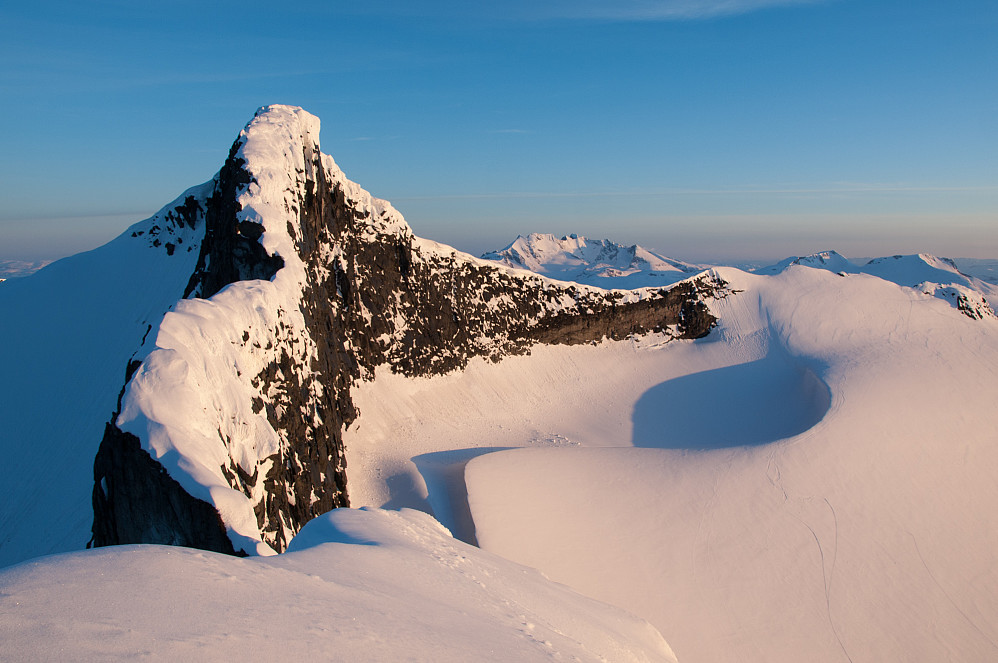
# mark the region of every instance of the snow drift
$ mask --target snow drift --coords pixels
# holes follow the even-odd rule
[[[46,557],[0,571],[0,659],[24,661],[98,661],[136,659],[219,661],[245,660],[442,661],[606,661],[644,663],[676,661],[666,644],[652,626],[620,610],[585,598],[527,568],[456,541],[428,516],[417,512],[361,511],[342,509],[312,521],[292,542],[289,551],[282,556],[244,559],[185,548],[157,546],[124,546]]]

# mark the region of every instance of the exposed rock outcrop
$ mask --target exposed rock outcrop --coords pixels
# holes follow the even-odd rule
[[[214,297],[227,285],[237,288],[249,279],[273,281],[251,293],[260,299],[248,318],[222,338],[204,340],[205,333],[191,334],[189,342],[232,354],[208,358],[200,348],[178,347],[176,330],[145,359],[126,394],[123,418],[109,423],[95,466],[94,533],[96,545],[139,540],[171,541],[218,550],[219,519],[198,514],[161,481],[167,475],[157,458],[188,455],[210,443],[216,460],[207,491],[228,529],[279,552],[304,524],[320,513],[349,504],[342,432],[359,416],[350,395],[351,386],[384,366],[410,377],[461,370],[473,356],[497,361],[541,343],[576,344],[666,330],[679,339],[704,337],[716,322],[703,301],[725,288],[715,276],[704,274],[667,289],[612,291],[554,281],[484,261],[414,237],[398,212],[348,181],[318,146],[318,121],[297,108],[271,107],[261,111],[236,142],[208,200],[201,254],[185,295],[196,298]],[[188,444],[188,425],[155,412],[154,398],[171,399],[174,386],[157,372],[159,363],[200,352],[203,360],[175,372],[200,384],[231,380],[235,412],[191,412],[211,420],[200,429],[217,428],[217,439]],[[221,506],[218,486],[238,492],[255,520],[255,529]],[[181,487],[203,485],[204,471],[183,470],[197,463],[189,459],[170,465]],[[170,325],[235,322],[208,306],[189,322],[172,317]],[[225,290],[219,308],[243,292]],[[254,552],[238,542],[233,549]],[[285,134],[289,144],[275,144]],[[156,428],[142,428],[147,418]]]
[[[189,495],[141,445],[137,436],[119,430],[112,423],[108,423],[94,463],[95,485],[93,495],[95,517],[91,545],[96,547],[121,544],[144,543],[186,546],[230,554],[236,554],[219,514],[212,505]]]

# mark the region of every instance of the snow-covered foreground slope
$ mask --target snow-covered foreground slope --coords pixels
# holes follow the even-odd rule
[[[488,253],[481,257],[515,268],[524,269],[555,279],[576,282],[606,288],[634,288],[670,285],[704,269],[700,267],[660,255],[636,245],[625,246],[606,240],[595,240],[572,234],[559,239],[550,234],[532,233],[525,237],[520,236],[504,249]]]
[[[184,548],[157,546],[124,546],[53,556],[27,562],[0,572],[0,659],[7,661],[99,661],[132,659],[210,661],[254,660],[421,661],[565,661],[664,662],[676,660],[659,634],[644,621],[546,580],[537,572],[457,541],[428,516],[417,512],[361,511],[342,509],[317,518],[299,533],[286,554],[274,557],[239,558]]]
[[[719,333],[688,347],[662,349],[703,380],[701,402],[656,400],[660,446],[702,448],[692,426],[680,425],[684,439],[674,439],[675,422],[700,421],[709,430],[723,419],[730,444],[739,444],[739,428],[753,446],[699,451],[623,448],[516,450],[482,456],[468,464],[465,478],[478,539],[482,547],[530,565],[592,596],[626,607],[658,626],[683,661],[993,660],[998,654],[998,529],[995,525],[998,496],[998,323],[970,318],[940,299],[865,274],[846,276],[798,266],[772,277],[755,277],[726,270],[721,273],[739,293],[712,305],[722,321]],[[766,407],[740,408],[739,400],[759,400],[751,373],[734,389],[739,373],[709,370],[721,354],[753,361],[760,347],[771,348],[814,370],[831,389],[830,409],[817,425],[788,439],[758,446],[755,431],[784,410],[820,406],[820,401],[774,399]],[[637,436],[641,400],[636,398],[632,412],[636,445],[653,446]]]

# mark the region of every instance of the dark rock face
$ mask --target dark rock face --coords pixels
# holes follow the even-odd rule
[[[233,146],[227,159],[219,174],[213,194],[208,200],[205,215],[205,233],[197,266],[185,291],[184,297],[195,296],[208,298],[229,284],[240,280],[272,278],[284,263],[282,257],[268,255],[258,241],[263,233],[263,226],[258,223],[238,220],[237,215],[242,209],[237,197],[251,181],[251,177],[244,167],[246,163],[235,155],[242,143],[238,140]]]
[[[289,173],[289,192],[297,191],[288,230],[308,275],[298,303],[315,354],[306,358],[283,321],[268,331],[267,366],[255,376],[245,376],[258,395],[251,400],[254,413],[263,412],[280,439],[280,451],[251,472],[233,461],[220,469],[231,486],[252,498],[262,480],[265,491],[254,509],[264,542],[280,552],[307,521],[331,509],[349,505],[342,433],[359,416],[350,395],[351,384],[371,377],[376,367],[387,365],[405,376],[440,374],[464,368],[472,357],[482,356],[496,362],[508,355],[527,353],[536,343],[579,344],[669,329],[679,338],[700,338],[716,323],[702,300],[722,290],[725,284],[707,276],[653,292],[638,302],[624,294],[551,281],[427,247],[389,218],[391,213],[356,204],[326,169],[316,147],[304,141],[305,172]],[[94,545],[148,540],[222,550],[225,529],[211,506],[189,497],[139,445],[139,440],[109,424],[95,464]],[[241,143],[236,141],[205,210],[205,235],[198,264],[184,295],[209,298],[227,284],[244,279],[272,277],[284,264],[282,257],[268,255],[258,241],[265,229],[260,224],[238,220],[239,196],[253,180],[237,154]]]
[[[137,437],[119,430],[109,422],[95,460],[93,501],[95,513],[92,542],[87,547],[137,543],[149,543],[195,547],[228,554],[246,554],[234,550],[221,519],[213,506],[191,496],[142,448]]]

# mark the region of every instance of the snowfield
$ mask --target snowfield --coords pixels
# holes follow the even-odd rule
[[[555,580],[646,617],[662,631],[682,661],[809,660],[989,660],[998,654],[998,571],[995,566],[998,453],[998,326],[993,316],[975,320],[944,299],[858,271],[847,275],[797,264],[769,277],[727,269],[716,270],[737,293],[711,304],[721,326],[700,342],[666,342],[655,337],[583,347],[536,347],[531,356],[473,364],[463,373],[416,381],[385,374],[360,390],[362,417],[347,439],[356,504],[429,509],[463,539],[536,568]]]
[[[759,445],[759,432],[786,408],[806,411],[807,399],[774,400],[761,409],[746,408],[739,400],[758,401],[752,391],[762,386],[747,372],[738,391],[715,371],[718,399],[705,388],[698,408],[691,399],[657,400],[657,437],[664,447],[718,447],[698,441],[695,421],[711,432],[721,418],[730,447],[705,451],[625,448],[519,450],[481,456],[466,467],[467,488],[478,542],[485,549],[535,567],[554,579],[646,617],[662,631],[682,661],[993,660],[998,654],[998,532],[996,525],[998,454],[998,329],[993,319],[974,320],[922,292],[863,275],[843,277],[805,267],[793,267],[777,277],[753,277],[726,271],[722,274],[741,294],[715,303],[722,324],[715,339],[696,344],[709,356],[718,345],[739,346],[745,339],[762,338],[813,370],[830,387],[831,407],[818,424],[785,440]],[[637,437],[638,411],[635,407],[635,446],[650,446],[651,434]]]

